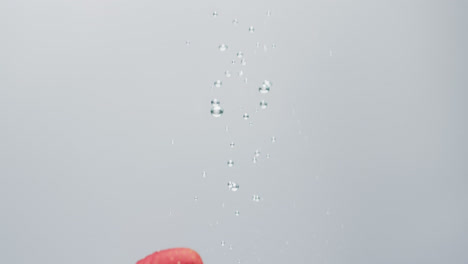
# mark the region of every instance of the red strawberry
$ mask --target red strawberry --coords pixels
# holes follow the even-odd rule
[[[198,253],[192,249],[186,248],[176,248],[172,249],[169,249],[156,252],[148,256],[143,259],[138,261],[136,264],[203,264],[202,260]]]

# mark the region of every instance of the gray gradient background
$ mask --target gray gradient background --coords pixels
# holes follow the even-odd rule
[[[468,263],[467,84],[467,1],[195,1],[23,0],[0,2],[0,263],[115,263],[132,263],[156,250],[179,246],[191,247],[199,251],[206,263],[305,263]],[[226,114],[216,119],[209,116],[210,99],[220,98]],[[256,89],[265,78],[273,82],[271,93],[261,96]],[[247,65],[229,63],[239,49],[244,51]],[[241,184],[238,193],[229,192],[225,186],[229,179]],[[263,96],[269,102],[268,110],[254,112]],[[248,80],[247,85],[235,75],[242,67]],[[257,164],[250,162],[257,147],[262,153]],[[245,111],[251,114],[252,127],[240,117]],[[250,201],[254,192],[264,197],[260,204]],[[221,53],[216,48],[221,43],[229,44],[229,51]],[[211,88],[215,79],[224,80],[223,88]],[[227,168],[226,161],[232,157],[235,167]],[[223,75],[225,69],[234,72],[230,79]],[[250,25],[257,27],[254,35],[247,32]],[[216,20],[210,15],[215,9],[220,13]],[[229,148],[230,140],[237,142],[234,151]],[[275,145],[269,141],[272,135],[278,137]],[[240,19],[236,27],[231,24],[233,18]]]

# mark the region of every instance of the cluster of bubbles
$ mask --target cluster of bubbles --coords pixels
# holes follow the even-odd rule
[[[224,111],[219,100],[214,98],[211,102],[211,108],[210,112],[213,117],[218,118],[223,115]],[[246,57],[243,51],[238,51],[234,53],[236,58],[232,59],[230,63],[235,64],[238,62],[243,66],[247,65]],[[264,80],[258,88],[259,93],[263,96],[270,92],[272,84],[269,80]],[[243,82],[247,83],[247,79],[244,75],[243,67],[242,69],[235,73],[228,70],[224,70],[224,77],[229,78],[236,74],[239,78],[243,78]],[[227,185],[230,192],[237,192],[239,189],[239,184],[233,181],[228,181]],[[263,97],[259,103],[256,111],[262,110],[266,110],[268,106],[268,102]],[[260,149],[256,149],[252,159],[253,163],[257,163],[261,155]],[[218,44],[218,50],[221,52],[228,52],[229,46],[224,43]],[[222,80],[215,80],[212,87],[221,88],[223,85]],[[253,194],[251,200],[257,203],[263,199],[257,194]],[[250,120],[250,114],[246,112],[242,116],[243,120],[248,120],[250,125],[254,124]],[[254,34],[256,30],[254,26],[248,26],[248,34]],[[227,167],[234,167],[234,161],[230,158],[227,162]],[[239,20],[235,17],[231,22],[235,26],[239,25]],[[230,142],[229,146],[232,150],[236,147],[234,142]],[[215,10],[212,14],[214,18],[218,17],[219,13]],[[239,210],[234,210],[234,216],[240,216]],[[272,136],[271,139],[272,144],[276,142],[276,137]],[[223,239],[221,242],[221,246],[225,247],[226,243]],[[266,13],[267,16],[271,16],[271,12],[269,9]],[[206,172],[203,170],[203,178],[206,178]],[[270,159],[270,154],[266,153],[266,158]],[[260,48],[260,44],[258,41],[256,47]],[[272,44],[272,48],[276,48],[276,44]],[[267,47],[265,44],[263,47],[266,52]],[[226,126],[226,131],[229,132],[228,126]],[[186,44],[191,45],[188,41]],[[195,196],[195,200],[199,199]],[[232,249],[232,245],[228,248]],[[222,205],[224,208],[224,203]]]

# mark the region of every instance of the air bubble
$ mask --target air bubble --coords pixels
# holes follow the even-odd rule
[[[217,80],[214,82],[214,86],[218,88],[220,88],[222,85],[222,81],[221,80]]]
[[[225,72],[225,76],[229,78],[230,76],[231,78],[231,73],[227,70]]]
[[[239,188],[239,185],[237,183],[229,181],[227,185],[229,190],[234,191],[232,192],[236,192]]]
[[[263,94],[265,94],[269,92],[270,90],[271,85],[272,85],[270,81],[266,80],[265,80],[259,88],[259,92]]]
[[[257,149],[256,151],[255,149],[255,154],[254,152],[255,157],[259,157],[261,152]]]
[[[253,195],[252,198],[253,201],[258,202],[261,200],[260,196],[258,195]]]
[[[234,165],[234,164],[233,160],[228,160],[227,163],[228,167],[233,167]]]
[[[218,105],[213,105],[211,109],[211,115],[214,117],[220,117],[224,112],[223,108]]]
[[[249,120],[249,116],[250,117],[248,113],[244,113],[243,115],[243,119],[247,120],[248,118]]]
[[[250,33],[254,33],[255,29],[253,26],[250,26],[248,30],[249,30]]]
[[[237,57],[239,58],[243,58],[243,53],[244,52],[240,51],[238,52],[237,53]]]
[[[260,108],[262,109],[266,109],[268,105],[268,104],[265,100],[261,100],[263,101],[260,101]]]
[[[223,52],[227,50],[228,48],[228,46],[224,44],[220,44],[218,48],[219,50]]]

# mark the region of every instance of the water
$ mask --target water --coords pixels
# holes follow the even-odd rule
[[[243,116],[244,121],[245,120],[249,119],[249,117],[250,117],[248,113],[244,113]]]
[[[229,47],[225,44],[220,44],[218,48],[219,50],[223,52],[227,50],[228,48]]]
[[[243,57],[241,60],[241,65],[245,66],[247,64],[245,59]]]
[[[244,73],[241,69],[238,74],[239,76],[240,77],[244,75]]]
[[[212,99],[211,101],[211,105],[219,105],[220,103],[221,102],[217,99]]]
[[[219,105],[213,105],[210,112],[213,117],[220,117],[224,112],[223,108]]]
[[[239,23],[238,19],[234,18],[236,19],[233,19],[232,24],[237,25]]]
[[[239,216],[240,214],[240,213],[237,209],[235,212],[235,216]]]
[[[271,137],[271,142],[274,143],[276,142],[276,137],[274,136]]]
[[[259,195],[255,195],[255,193],[252,197],[252,201],[259,202],[260,202],[261,199]]]
[[[254,33],[255,29],[253,26],[250,26],[248,30],[249,30],[250,33]]]
[[[206,171],[203,171],[202,173],[202,177],[205,178],[206,178],[207,174]]]
[[[252,161],[255,165],[256,164],[258,160],[257,161],[257,157],[253,157]]]
[[[230,148],[234,148],[235,147],[235,143],[233,142],[230,143]]]
[[[227,163],[228,167],[233,167],[234,165],[234,164],[233,160],[228,160]]]
[[[262,109],[266,109],[268,105],[268,104],[265,100],[261,100],[260,103],[260,108]]]
[[[217,17],[218,16],[218,12],[216,11],[215,10],[212,14],[213,17]]]
[[[225,241],[223,241],[225,240],[221,241],[221,246],[224,247],[225,245]]]
[[[272,14],[271,10],[268,10],[266,13],[267,16],[271,16]]]
[[[225,72],[225,76],[229,78],[230,76],[231,78],[231,73],[227,70]]]
[[[198,196],[195,196],[194,199],[194,201],[198,201]]]
[[[266,158],[269,159],[270,158],[270,154],[268,154],[270,153],[266,154]]]
[[[188,46],[191,44],[190,41],[187,40],[186,43],[187,47]]]
[[[214,86],[218,88],[220,88],[222,85],[222,81],[221,80],[217,80],[214,82]]]
[[[237,57],[239,58],[243,58],[243,53],[244,52],[240,51],[238,52],[237,53]]]
[[[229,190],[230,190],[234,192],[235,192],[239,189],[239,185],[237,183],[230,181],[229,181],[227,185]]]
[[[233,64],[237,63],[235,62],[237,61],[233,59],[231,62]]]

